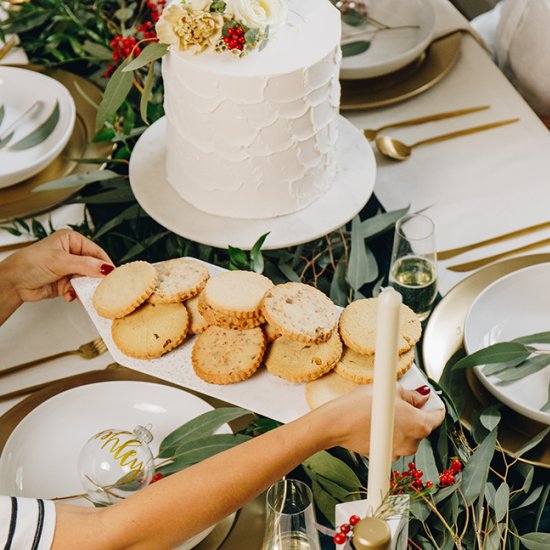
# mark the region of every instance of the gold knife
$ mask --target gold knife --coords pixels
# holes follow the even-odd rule
[[[545,245],[550,245],[550,237],[542,240],[507,251],[484,258],[448,267],[448,270],[456,272],[465,272],[474,270],[484,266],[502,258],[522,252],[530,251]]]
[[[11,50],[17,43],[17,37],[13,34],[4,45],[0,47],[0,60],[4,58]]]
[[[437,252],[437,256],[438,260],[447,260],[466,252],[492,244],[504,241],[513,238],[529,234],[529,233],[538,231],[542,229],[550,228],[550,220],[549,222],[545,222],[517,230],[481,241],[460,247]]]

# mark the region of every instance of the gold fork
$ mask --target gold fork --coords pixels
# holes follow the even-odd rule
[[[42,363],[66,356],[77,355],[84,359],[92,359],[102,354],[107,351],[107,347],[102,338],[98,337],[91,341],[81,345],[78,349],[66,351],[51,355],[11,367],[7,369],[0,370],[0,377],[2,377],[33,367]]]
[[[8,41],[1,47],[0,48],[0,60],[4,58],[11,50],[17,43],[17,37],[13,34]]]

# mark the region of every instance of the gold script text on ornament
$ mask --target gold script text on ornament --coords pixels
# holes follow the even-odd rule
[[[96,435],[95,438],[105,442],[100,446],[103,450],[110,444],[112,446],[108,450],[123,468],[127,466],[136,474],[133,478],[137,477],[137,474],[142,471],[143,462],[137,459],[135,450],[129,447],[139,447],[143,444],[137,439],[129,439],[121,443],[119,436],[126,435],[133,435],[127,431],[122,431],[114,432],[110,430],[106,430]]]

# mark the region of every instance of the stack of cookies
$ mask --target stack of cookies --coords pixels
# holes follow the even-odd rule
[[[185,339],[188,333],[194,334],[206,329],[206,325],[198,312],[195,298],[204,288],[209,277],[208,269],[204,264],[196,260],[182,258],[163,262],[154,266],[144,261],[133,262],[120,266],[103,279],[96,289],[93,298],[93,304],[99,315],[112,320],[112,336],[115,343],[124,354],[134,358],[149,359],[159,357],[180,345]]]
[[[339,322],[339,330],[344,346],[342,355],[333,372],[319,380],[309,384],[306,390],[306,397],[309,405],[313,408],[352,390],[359,384],[373,383],[378,299],[373,298],[358,300],[348,305],[341,314]],[[421,335],[421,324],[414,312],[405,305],[401,305],[400,320],[399,353],[397,373],[397,379],[401,378],[411,367],[415,359],[414,348]]]

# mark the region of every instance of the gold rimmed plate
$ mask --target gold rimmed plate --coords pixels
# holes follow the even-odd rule
[[[180,387],[162,380],[122,367],[117,367],[98,371],[94,371],[66,378],[34,393],[4,414],[0,419],[0,454],[11,434],[23,419],[37,407],[53,397],[67,390],[90,384],[95,384],[100,382],[129,381],[151,382],[171,386],[180,389]],[[210,534],[193,549],[197,550],[255,550],[260,547],[263,535],[265,518],[263,500],[264,496],[259,497],[248,503],[238,512],[229,516],[216,525]],[[222,402],[197,393],[214,407],[226,405]]]
[[[16,185],[0,190],[0,221],[31,216],[50,210],[66,201],[80,189],[73,188],[36,192],[32,191],[41,184],[75,173],[87,172],[91,169],[89,164],[76,162],[75,159],[96,158],[106,158],[112,153],[113,145],[109,142],[92,143],[95,132],[95,123],[97,108],[88,101],[85,96],[97,105],[101,100],[101,91],[96,85],[82,77],[60,69],[47,68],[37,65],[23,65],[18,67],[38,72],[54,78],[68,89],[75,102],[77,115],[73,132],[67,145],[59,156],[43,170],[34,176]]]
[[[465,320],[471,304],[481,291],[495,281],[508,274],[528,266],[549,262],[550,254],[545,253],[514,258],[497,263],[480,270],[462,281],[449,291],[433,311],[425,331],[423,343],[423,359],[425,368],[431,379],[439,380],[448,361],[463,349],[463,337]],[[523,416],[504,406],[501,408],[502,418],[499,428],[499,442],[504,452],[511,456],[533,437],[547,427]],[[462,424],[470,430],[473,412],[498,402],[481,384],[473,372],[466,372],[463,385],[463,410],[461,418]],[[521,457],[522,461],[545,468],[550,468],[550,439],[548,436],[536,447]]]
[[[413,97],[429,89],[439,82],[452,68],[460,56],[461,32],[457,32],[446,37],[434,41],[422,55],[410,64],[396,72],[379,77],[362,80],[342,80],[341,111],[349,111],[376,108],[400,102]]]

